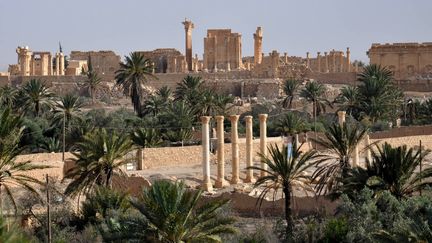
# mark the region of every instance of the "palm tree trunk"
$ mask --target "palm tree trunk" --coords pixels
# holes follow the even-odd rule
[[[106,184],[105,186],[108,188],[112,189],[112,169],[109,169],[107,173]]]
[[[288,185],[284,185],[283,192],[284,192],[285,200],[285,219],[287,224],[286,229],[286,240],[291,243],[293,227],[293,222],[291,209],[290,205],[291,203],[291,199],[290,188]]]

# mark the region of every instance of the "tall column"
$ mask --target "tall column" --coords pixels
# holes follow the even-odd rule
[[[328,73],[329,71],[328,54],[327,52],[324,52],[325,58],[325,72]]]
[[[340,64],[339,62],[340,69],[339,67],[339,72],[343,72],[343,62],[344,64],[343,60],[343,56],[342,51],[339,55],[340,62],[339,60]]]
[[[262,29],[261,27],[257,27],[256,31],[253,36],[254,38],[254,64],[261,64],[262,60],[262,40],[263,36],[262,33]]]
[[[266,114],[259,114],[260,130],[260,153],[264,156],[268,155],[267,154],[267,123],[266,125],[268,115]],[[267,165],[261,161],[261,168],[263,169],[267,169]],[[260,175],[261,177],[266,176],[267,172],[266,174],[264,171],[261,171]]]
[[[285,64],[288,64],[288,54],[286,51],[284,54],[284,60]]]
[[[370,147],[370,137],[368,133],[365,138],[366,155],[366,159],[369,161],[373,160],[372,159],[371,152],[369,145]]]
[[[194,24],[189,20],[185,19],[185,21],[181,23],[184,25],[185,31],[185,53],[187,65],[187,70],[192,71],[193,71],[192,60],[192,31],[194,27]]]
[[[347,57],[346,62],[346,70],[347,72],[351,72],[351,68],[350,57],[350,51],[349,47],[347,47],[346,54],[346,59]]]
[[[333,64],[332,68],[332,72],[335,73],[336,71],[336,57],[335,52],[333,49],[332,56],[332,66]]]
[[[48,63],[49,61],[48,66],[49,74],[47,75],[54,75],[53,70],[52,56],[50,53],[48,56]]]
[[[317,52],[317,68],[318,70],[316,71],[321,72],[321,59],[320,52]]]
[[[249,167],[253,166],[253,131],[252,129],[253,125],[252,121],[253,117],[251,116],[245,116],[246,128],[246,166]],[[253,170],[251,169],[247,169],[246,174],[246,178],[244,182],[251,183],[255,182],[255,179],[253,175]]]
[[[217,139],[217,166],[218,172],[217,179],[215,183],[215,187],[217,188],[221,188],[229,185],[229,184],[225,179],[225,172],[224,163],[225,165],[224,154],[224,116],[215,116],[217,123],[217,133],[216,131]]]
[[[62,53],[59,54],[60,58],[60,74],[58,75],[64,75],[65,73],[65,63],[64,54]]]
[[[338,117],[338,121],[340,126],[343,126],[343,122],[344,124],[346,120],[346,111],[338,111],[337,113]]]
[[[309,69],[310,67],[310,59],[309,52],[307,52],[306,55],[306,65]]]
[[[59,53],[56,53],[56,74],[57,76],[60,75],[60,58]]]
[[[203,176],[202,189],[206,191],[212,191],[212,184],[210,178],[210,163],[209,132],[209,122],[211,118],[210,116],[203,116],[201,117],[202,129],[202,154],[203,158],[202,162],[203,170]]]
[[[231,184],[235,184],[239,183],[239,156],[238,135],[238,126],[239,115],[232,115],[230,116],[231,126],[231,141],[232,149],[231,147],[232,157],[232,173]]]

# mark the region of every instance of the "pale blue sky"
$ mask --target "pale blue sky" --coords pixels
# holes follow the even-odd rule
[[[32,50],[55,52],[58,48],[58,41],[61,41],[65,53],[69,54],[71,50],[112,50],[123,56],[134,50],[151,50],[157,48],[174,47],[184,53],[184,30],[181,23],[186,16],[196,24],[193,33],[193,52],[202,57],[203,49],[203,39],[208,28],[230,28],[235,32],[242,32],[243,56],[253,55],[253,40],[252,35],[257,26],[262,26],[264,34],[263,49],[265,53],[275,50],[303,57],[308,50],[314,57],[317,51],[326,51],[332,49],[344,50],[348,45],[351,49],[353,59],[368,60],[366,53],[372,42],[432,42],[432,0],[426,0],[306,0],[299,1],[277,0],[212,0],[171,0],[167,1],[121,0],[0,0],[0,70],[7,70],[7,64],[16,63],[15,48],[19,45],[28,45]]]

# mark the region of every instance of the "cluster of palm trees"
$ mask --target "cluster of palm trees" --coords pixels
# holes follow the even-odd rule
[[[352,158],[355,150],[366,137],[368,129],[357,123],[349,124],[345,123],[341,126],[338,124],[328,125],[323,136],[313,140],[325,150],[320,153],[313,149],[307,152],[301,152],[302,144],[298,146],[293,138],[292,150],[288,151],[288,147],[269,146],[267,156],[260,154],[262,162],[268,166],[265,170],[261,167],[250,167],[256,170],[263,171],[268,175],[258,179],[255,186],[261,189],[260,200],[264,199],[269,193],[275,195],[278,190],[282,190],[285,200],[285,218],[287,223],[285,235],[290,242],[292,239],[294,223],[291,212],[291,200],[294,188],[322,195],[326,195],[333,199],[338,199],[343,193],[353,198],[365,188],[372,190],[376,195],[383,191],[388,191],[397,198],[401,200],[412,196],[431,185],[432,173],[431,167],[419,171],[423,158],[430,152],[417,150],[405,146],[393,147],[386,143],[381,145],[373,144],[365,149],[371,150],[372,160],[366,158],[365,167],[358,165],[352,166]]]

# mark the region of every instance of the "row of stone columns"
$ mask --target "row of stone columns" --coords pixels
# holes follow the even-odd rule
[[[217,124],[216,137],[217,135],[217,178],[215,184],[215,188],[221,188],[229,185],[228,181],[225,178],[225,170],[224,166],[225,162],[224,151],[224,116],[215,116]],[[211,118],[210,116],[201,116],[202,128],[203,170],[203,178],[202,189],[210,192],[213,188],[210,178],[210,156],[209,145],[210,141],[209,136],[209,122]],[[231,115],[229,118],[231,122],[231,132],[232,174],[230,184],[238,184],[240,180],[239,151],[238,136],[238,127],[239,115]],[[253,166],[253,141],[252,116],[245,116],[246,128],[246,167]],[[267,123],[267,114],[259,114],[260,128],[260,153],[265,155],[267,150]],[[244,182],[255,182],[255,180],[252,169],[247,169]],[[261,162],[261,168],[266,168],[265,164]],[[265,176],[265,173],[261,172],[261,176]]]

